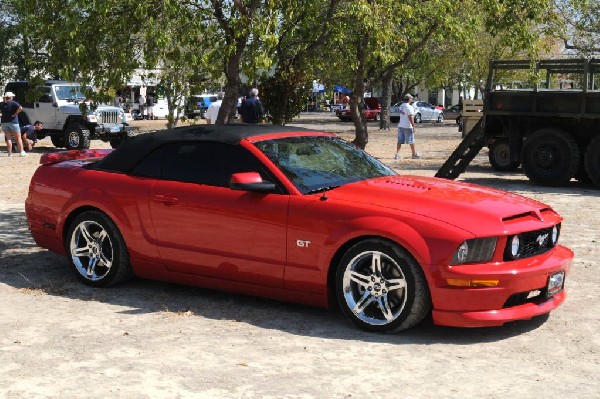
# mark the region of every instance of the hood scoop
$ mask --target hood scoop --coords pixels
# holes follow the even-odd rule
[[[431,190],[431,187],[420,183],[414,180],[402,179],[391,179],[386,181],[386,183],[401,186],[404,190],[422,193],[426,192]]]

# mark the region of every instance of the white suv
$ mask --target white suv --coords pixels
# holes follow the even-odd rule
[[[90,147],[90,140],[97,139],[108,142],[115,148],[126,139],[133,128],[128,124],[132,119],[130,114],[118,107],[103,105],[99,105],[94,108],[92,103],[88,101],[80,84],[61,81],[47,81],[42,85],[33,88],[33,93],[27,93],[31,89],[29,83],[25,81],[16,81],[7,83],[6,91],[11,91],[16,94],[15,99],[23,107],[23,111],[20,115],[20,124],[32,124],[36,121],[41,121],[45,128],[37,134],[39,139],[49,136],[56,147],[64,147],[68,149],[86,149]]]

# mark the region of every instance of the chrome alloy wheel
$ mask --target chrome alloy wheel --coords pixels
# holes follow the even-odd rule
[[[407,299],[407,284],[405,276],[397,262],[391,257],[379,251],[365,251],[354,257],[347,265],[343,278],[343,294],[347,305],[357,318],[370,325],[378,326],[390,324],[398,318],[405,307]]]
[[[75,130],[71,130],[68,134],[68,143],[71,149],[72,148],[78,148],[80,145],[80,139],[79,132]]]
[[[72,260],[79,274],[85,279],[91,281],[99,281],[106,277],[110,271],[113,263],[113,245],[109,235],[102,225],[94,221],[81,221],[72,232],[69,247]]]

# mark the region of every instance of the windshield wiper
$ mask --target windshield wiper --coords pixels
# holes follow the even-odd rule
[[[332,190],[333,189],[340,187],[340,185],[333,185],[331,186],[327,186],[314,189],[307,192],[307,194],[311,194],[323,192]]]

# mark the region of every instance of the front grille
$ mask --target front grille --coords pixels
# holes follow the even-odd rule
[[[547,228],[529,232],[520,233],[519,236],[521,240],[519,251],[516,257],[511,256],[510,248],[510,242],[513,236],[508,236],[507,247],[504,254],[504,260],[507,261],[532,257],[546,252],[553,248],[552,237],[552,227]],[[560,228],[560,224],[556,227]]]
[[[103,124],[116,124],[121,122],[119,119],[119,112],[117,111],[100,111],[98,114],[98,123]]]

